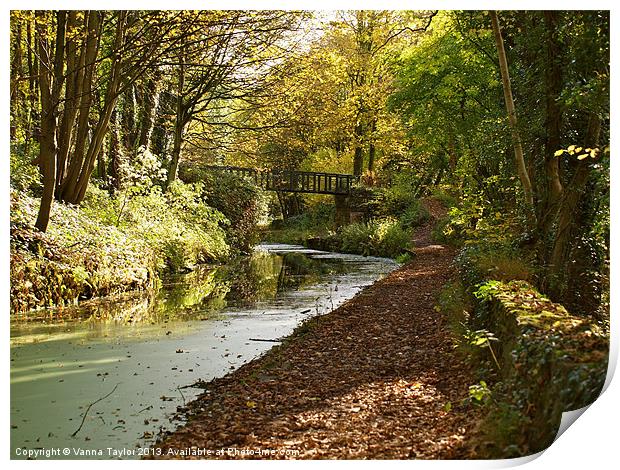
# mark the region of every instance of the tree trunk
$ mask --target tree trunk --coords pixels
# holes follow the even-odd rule
[[[363,149],[361,140],[363,136],[363,127],[360,121],[355,127],[355,145],[353,167],[353,175],[360,176],[363,172]]]
[[[65,176],[67,160],[73,137],[74,126],[77,114],[80,97],[78,93],[82,89],[82,85],[84,74],[85,51],[82,46],[78,55],[76,40],[72,34],[68,36],[66,48],[67,54],[67,63],[65,97],[65,102],[60,127],[58,133],[58,151],[56,175],[56,197],[60,196],[60,185]],[[77,26],[77,15],[76,11],[70,11],[68,15],[67,24],[67,31],[72,32]]]
[[[368,171],[373,173],[374,169],[376,155],[375,138],[377,120],[375,116],[372,121],[368,157]]]
[[[182,110],[181,110],[175,123],[173,147],[171,154],[171,159],[169,164],[165,190],[167,190],[170,186],[177,178],[178,168],[180,157],[183,140],[184,130],[187,121]]]
[[[83,42],[84,52],[84,75],[81,82],[81,88],[75,92],[80,96],[78,123],[76,133],[76,139],[64,180],[60,184],[58,195],[59,199],[66,202],[75,203],[78,189],[77,185],[82,169],[89,131],[89,117],[92,100],[92,87],[95,65],[100,39],[101,16],[98,12],[93,10],[85,17],[86,38]]]
[[[118,126],[117,110],[115,107],[110,119],[110,139],[108,161],[108,172],[110,179],[111,189],[116,190],[120,190],[122,186],[122,178],[120,169],[121,165],[120,140]]]
[[[557,228],[550,262],[551,292],[559,297],[564,283],[563,274],[566,263],[570,255],[571,242],[576,224],[576,217],[578,205],[582,197],[591,169],[590,162],[586,159],[577,163],[577,168],[570,184],[564,192],[560,205]],[[588,127],[584,144],[585,148],[594,148],[598,146],[601,126],[600,116],[591,113],[588,123]]]
[[[545,73],[547,91],[546,95],[547,123],[546,157],[545,161],[549,190],[552,200],[557,200],[563,191],[559,173],[559,159],[553,154],[560,148],[561,142],[562,112],[559,101],[562,90],[562,64],[561,47],[558,37],[558,11],[546,11],[544,15],[547,34],[547,57]]]
[[[458,156],[457,152],[454,132],[451,130],[449,131],[448,152],[448,162],[450,171],[454,173],[456,169],[458,162]]]
[[[14,46],[12,52],[12,56],[10,70],[10,116],[11,120],[10,125],[10,141],[15,140],[18,126],[23,123],[21,113],[23,103],[23,97],[21,92],[22,66],[22,26],[21,19],[15,19],[14,34],[11,39]]]
[[[26,28],[27,42],[27,55],[28,77],[29,103],[26,132],[25,138],[24,153],[28,155],[30,144],[34,134],[34,126],[36,111],[36,100],[37,94],[35,86],[35,65],[32,28],[32,22],[28,19]]]
[[[104,150],[102,145],[102,147],[98,154],[97,159],[97,177],[103,181],[107,180],[107,168],[105,162],[105,154]]]
[[[55,56],[52,64],[50,53],[50,45],[48,41],[46,28],[47,20],[47,13],[43,11],[37,11],[35,15],[37,20],[36,29],[38,58],[41,63],[39,81],[39,87],[41,95],[41,132],[38,162],[43,181],[43,192],[35,227],[43,232],[47,231],[55,187],[56,165],[56,111],[62,83],[63,71],[66,12],[62,11],[57,12],[57,22]]]
[[[532,185],[527,171],[517,119],[512,92],[507,60],[497,14],[495,11],[490,11],[491,20],[498,54],[501,75],[506,108],[511,129],[517,171],[524,193],[524,197],[528,219],[530,228],[535,226],[535,217],[533,193]]]
[[[135,114],[136,106],[135,85],[129,86],[124,95],[122,102],[121,122],[122,130],[122,141],[124,148],[128,150],[134,148],[135,140],[135,131],[136,123]]]
[[[154,125],[155,112],[158,106],[160,84],[162,77],[161,71],[157,70],[154,77],[147,81],[143,98],[143,105],[141,109],[140,124],[140,134],[138,144],[139,147],[149,148],[152,133]]]
[[[546,29],[546,48],[545,73],[546,99],[546,120],[545,159],[546,193],[541,205],[541,210],[539,216],[539,229],[543,239],[542,247],[546,246],[546,235],[550,233],[557,214],[558,204],[563,190],[560,175],[560,159],[553,154],[561,148],[562,110],[559,103],[560,96],[562,89],[562,65],[561,48],[558,38],[557,24],[558,20],[558,13],[553,11],[547,11],[543,13]],[[543,253],[542,259],[546,259],[546,254]]]
[[[156,112],[156,116],[150,144],[150,149],[155,155],[162,156],[167,153],[169,146],[170,134],[169,130],[170,126],[168,115],[172,114],[173,107],[170,93],[161,93]]]
[[[182,49],[180,57],[178,84],[178,90],[176,108],[176,113],[173,148],[170,161],[165,188],[167,190],[174,181],[176,180],[184,132],[185,127],[189,121],[189,117],[183,101],[185,82],[184,54]]]
[[[121,82],[122,59],[118,54],[114,56],[111,66],[110,79],[104,102],[103,109],[92,136],[86,157],[84,166],[77,182],[74,203],[79,203],[83,201],[89,181],[94,169],[97,157],[100,153],[110,120],[112,113],[115,108]],[[126,22],[128,12],[124,11],[119,11],[117,21],[114,45],[114,49],[120,51],[124,42]]]

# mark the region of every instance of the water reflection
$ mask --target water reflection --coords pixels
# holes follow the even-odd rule
[[[36,340],[38,334],[45,332],[71,332],[66,326],[80,321],[83,325],[92,325],[91,333],[105,335],[107,330],[101,327],[101,323],[130,324],[154,324],[180,320],[203,320],[215,318],[217,313],[227,308],[247,307],[259,302],[276,299],[281,292],[298,289],[317,283],[323,276],[341,274],[351,270],[342,259],[316,259],[309,257],[306,253],[290,252],[275,254],[263,249],[255,252],[249,257],[240,258],[224,266],[202,266],[190,273],[166,277],[157,291],[150,291],[84,302],[78,307],[45,310],[28,314],[15,315],[12,322],[11,337],[13,343],[22,343],[28,340],[27,336],[34,335],[31,339]]]

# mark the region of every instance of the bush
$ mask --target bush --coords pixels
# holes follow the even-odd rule
[[[411,244],[411,235],[410,231],[404,228],[399,221],[392,219],[384,219],[386,220],[372,222],[365,224],[358,223],[349,225],[342,228],[338,234],[340,239],[340,249],[344,252],[360,254],[367,256],[369,255],[395,258],[407,252]]]
[[[190,162],[181,164],[179,170],[179,179],[187,183],[202,183],[202,199],[207,205],[216,209],[226,216],[230,223],[223,226],[226,232],[228,241],[231,247],[242,252],[250,252],[253,245],[259,241],[259,225],[265,223],[268,211],[268,199],[264,191],[260,188],[249,178],[221,171],[215,172],[198,163]]]
[[[476,241],[489,242],[510,242],[519,235],[522,225],[514,215],[509,215],[504,211],[498,208],[494,208],[489,201],[483,199],[480,194],[472,194],[464,197],[459,204],[451,207],[446,217],[439,222],[433,233],[434,238],[438,241],[454,245],[461,245],[466,242]]]
[[[527,254],[509,244],[502,242],[481,242],[469,243],[461,249],[455,260],[463,284],[472,288],[489,279],[505,281],[517,280],[532,281],[534,277],[534,270]]]
[[[469,320],[469,316],[473,307],[472,299],[461,282],[456,279],[445,284],[439,294],[438,300],[435,309],[446,317],[451,328],[458,338],[462,335]]]
[[[32,190],[36,191],[42,188],[39,171],[37,167],[31,163],[33,156],[24,155],[22,150],[13,143],[10,154],[10,187],[16,190]]]
[[[302,214],[283,220],[281,226],[284,228],[293,228],[299,230],[314,230],[318,228],[327,230],[333,226],[335,218],[335,204],[317,203]]]
[[[10,265],[11,287],[11,311],[26,311],[33,308],[76,303],[78,299],[119,293],[127,290],[152,287],[155,279],[156,260],[145,241],[116,227],[103,224],[86,216],[75,206],[64,204],[54,204],[47,233],[41,234],[30,225],[35,218],[38,207],[38,201],[23,194],[11,193],[11,261]]]
[[[361,254],[367,256],[373,253],[373,248],[371,242],[376,229],[374,224],[356,223],[343,227],[339,233],[341,241],[341,250],[344,252]]]
[[[163,193],[157,185],[153,187],[145,195],[142,190],[138,195],[132,195],[131,188],[127,190],[125,194],[119,195],[119,202],[124,209],[119,218],[120,226],[131,231],[148,242],[149,246],[156,251],[160,264],[160,269],[167,266],[172,272],[190,268],[196,264],[210,262],[223,262],[229,255],[229,247],[226,241],[226,235],[222,226],[228,223],[227,219],[218,211],[204,204],[201,198],[201,185],[187,184],[177,181],[171,185],[168,192]]]
[[[373,213],[380,218],[398,218],[402,226],[407,229],[414,228],[421,225],[429,219],[430,215],[428,211],[417,197],[415,189],[412,185],[412,179],[401,174],[397,174],[394,178],[392,185],[386,188],[372,190],[372,195],[369,199],[373,209]]]
[[[272,221],[268,231],[263,234],[263,239],[270,241],[281,243],[302,244],[312,244],[314,240],[320,238],[322,242],[334,234],[332,233],[335,221],[335,207],[333,203],[327,203],[319,202],[309,206],[302,214],[284,219],[276,219]],[[316,249],[328,249],[324,246],[315,246]]]
[[[421,204],[420,200],[415,200],[401,215],[399,219],[404,228],[414,228],[419,226],[429,220],[430,215],[427,209]]]
[[[396,174],[393,179],[392,183],[388,188],[382,189],[378,195],[381,209],[381,215],[386,216],[400,216],[412,207],[419,207],[419,201],[417,197],[415,189],[412,184],[412,179],[406,174]]]
[[[451,194],[451,187],[443,185],[445,186],[439,186],[433,187],[431,193],[434,198],[441,202],[443,206],[447,208],[451,208],[457,205],[458,199]]]
[[[225,215],[229,222],[224,228],[231,246],[243,252],[250,252],[253,245],[258,242],[258,225],[265,221],[267,210],[267,199],[264,192],[252,181],[246,178],[221,172],[216,174],[211,173],[205,174],[205,182],[202,188],[202,198],[206,204],[218,210]]]

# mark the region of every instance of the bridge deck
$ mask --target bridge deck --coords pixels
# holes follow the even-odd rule
[[[265,190],[287,192],[293,192],[323,194],[344,195],[350,194],[353,184],[359,181],[359,176],[344,174],[317,172],[311,172],[284,170],[260,170],[249,168],[229,166],[207,166],[206,168],[211,171],[221,171],[252,178],[258,186]]]

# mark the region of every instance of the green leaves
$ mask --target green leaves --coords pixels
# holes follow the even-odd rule
[[[487,401],[491,398],[491,391],[488,387],[485,381],[478,382],[480,383],[469,386],[469,397],[479,404],[485,403]]]

